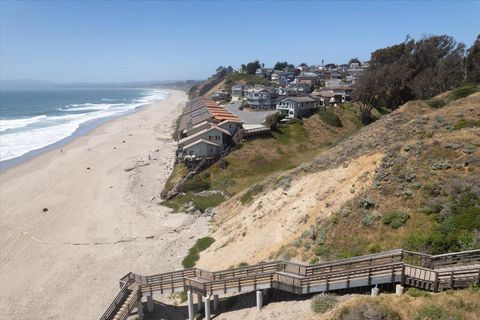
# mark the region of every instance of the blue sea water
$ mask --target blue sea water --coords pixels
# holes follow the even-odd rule
[[[78,89],[12,90],[0,90],[0,161],[14,159],[33,151],[49,146],[71,136],[83,126],[100,120],[123,115],[143,106],[159,100],[165,99],[167,92],[159,89],[93,89],[82,88]]]

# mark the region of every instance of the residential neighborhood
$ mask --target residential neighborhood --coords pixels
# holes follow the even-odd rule
[[[335,107],[350,100],[355,83],[368,66],[367,62],[362,63],[356,59],[352,59],[349,64],[308,65],[303,63],[295,67],[286,63],[277,63],[274,68],[268,68],[256,61],[242,66],[238,71],[230,67],[219,67],[216,74],[211,77],[208,88],[196,88],[191,92],[192,99],[187,102],[178,126],[178,139],[177,160],[189,164],[194,164],[204,160],[215,161],[227,153],[232,146],[241,139],[267,132],[271,129],[263,123],[266,117],[273,113],[279,113],[286,121],[310,116],[322,108]]]

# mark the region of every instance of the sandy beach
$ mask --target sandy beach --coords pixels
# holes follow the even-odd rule
[[[182,91],[170,91],[169,97],[134,113],[111,121],[76,139],[60,149],[50,151],[0,174],[0,319],[98,319],[117,293],[119,278],[130,271],[142,274],[152,274],[181,268],[180,262],[197,237],[207,235],[209,220],[182,214],[171,214],[170,210],[158,204],[158,196],[173,165],[176,144],[171,138],[172,126],[187,98]]]

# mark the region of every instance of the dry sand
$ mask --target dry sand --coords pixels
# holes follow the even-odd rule
[[[186,95],[179,91],[171,91],[168,98],[127,116],[114,120],[71,142],[59,150],[53,150],[0,174],[0,319],[98,319],[118,291],[118,278],[131,271],[143,274],[152,274],[181,268],[180,262],[197,237],[208,234],[208,218],[196,218],[182,214],[169,214],[170,210],[157,204],[157,197],[173,165],[176,144],[171,138],[172,126],[186,100]],[[138,159],[146,159],[149,164],[129,171]]]

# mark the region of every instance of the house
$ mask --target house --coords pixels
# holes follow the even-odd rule
[[[323,107],[331,107],[335,106],[336,102],[335,95],[333,91],[334,90],[327,90],[323,89],[325,90],[316,91],[312,93],[312,97],[313,97],[320,101],[320,106]]]
[[[285,91],[286,95],[290,96],[303,95],[307,94],[311,92],[311,85],[304,83],[291,83],[286,86]]]
[[[191,160],[195,159],[212,158],[220,156],[222,152],[226,150],[230,145],[232,136],[230,132],[214,124],[210,124],[210,126],[197,132],[178,141],[178,145],[177,156],[182,159],[184,159],[188,156]]]
[[[235,135],[238,130],[242,128],[243,122],[239,120],[225,120],[217,124],[218,127],[228,131],[232,137]]]
[[[330,103],[333,97],[334,101],[334,103],[344,103],[347,101],[351,100],[351,94],[353,90],[353,88],[348,86],[338,86],[340,87],[335,87],[323,88],[320,90],[313,93],[313,95],[329,99]]]
[[[279,71],[274,71],[271,76],[271,81],[278,83],[279,83],[281,74]]]
[[[242,85],[233,85],[231,91],[231,93],[232,97],[239,98],[243,97],[244,93],[244,86]]]
[[[219,154],[221,154],[220,147],[219,145],[213,142],[203,139],[199,139],[183,147],[181,153],[181,158],[184,160],[197,160],[207,158],[215,158]]]
[[[229,94],[227,91],[221,90],[215,90],[210,96],[211,99],[215,101],[226,100],[228,100],[229,96]]]
[[[270,80],[271,76],[273,72],[273,69],[267,68],[261,67],[263,68],[258,68],[255,73],[257,76]]]
[[[320,83],[320,78],[317,74],[310,72],[302,72],[301,74],[296,76],[295,78],[295,82],[298,83],[302,83],[310,85],[315,85]]]
[[[287,118],[299,118],[307,116],[311,114],[317,110],[320,106],[320,101],[311,97],[307,96],[301,96],[299,97],[289,97],[282,100],[276,105],[276,109],[283,115]]]
[[[213,100],[204,98],[195,98],[195,99],[188,101],[184,109],[183,114],[180,120],[178,131],[179,135],[183,138],[187,133],[187,132],[197,125],[206,121],[212,123],[219,123],[226,120],[239,121],[241,122],[240,118],[234,115],[224,107],[220,106]]]
[[[260,110],[264,110],[271,109],[275,107],[275,100],[278,96],[278,93],[273,88],[269,87],[255,87],[247,90],[246,94],[247,104],[253,109]]]

